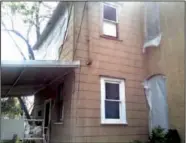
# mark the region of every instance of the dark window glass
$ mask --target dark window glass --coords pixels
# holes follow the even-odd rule
[[[105,101],[105,118],[115,119],[119,119],[120,118],[119,113],[119,102],[111,101]]]
[[[42,111],[40,110],[39,109],[38,114],[39,117],[42,116]]]
[[[57,108],[57,113],[56,111],[57,115],[57,121],[61,121],[60,120],[62,116],[63,105],[63,101],[64,93],[63,95],[64,91],[63,93],[64,88],[64,84],[63,83],[59,85],[58,90],[56,102]]]
[[[109,83],[105,83],[106,93],[106,99],[120,100],[119,99],[119,84]]]
[[[116,21],[116,9],[112,7],[105,5],[104,6],[104,19],[115,21]]]

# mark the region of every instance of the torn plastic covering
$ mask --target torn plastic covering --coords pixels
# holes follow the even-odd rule
[[[36,60],[58,60],[59,56],[59,49],[63,43],[66,37],[67,37],[67,32],[65,36],[65,32],[67,28],[68,19],[69,15],[68,10],[67,8],[64,13],[59,19],[55,25],[53,29],[49,34],[49,36],[47,38],[39,48],[34,54],[35,54]]]
[[[159,46],[159,45],[161,41],[161,38],[162,34],[161,36],[160,25],[160,16],[159,3],[157,2],[145,2],[144,17],[145,25],[144,23],[145,28],[144,26],[145,33],[143,34],[145,35],[144,40],[143,52],[145,52],[145,49],[151,46],[155,47]]]
[[[145,93],[146,95],[147,100],[149,107],[149,132],[151,132],[153,128],[159,126],[165,129],[165,131],[167,131],[169,127],[168,122],[168,109],[167,100],[166,87],[166,83],[165,85],[166,80],[164,76],[160,75],[153,77],[147,81],[144,82]]]

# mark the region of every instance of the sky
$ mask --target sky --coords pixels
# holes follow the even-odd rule
[[[1,60],[23,60],[23,58],[16,46],[14,42],[15,40],[18,46],[19,44],[19,46],[26,57],[28,60],[28,56],[25,55],[28,55],[27,48],[27,47],[24,41],[20,38],[13,34],[10,35],[13,37],[14,41],[12,39],[9,34],[5,31],[3,29],[5,28],[1,26]],[[16,15],[15,18],[14,23],[15,29],[21,33],[21,34],[26,35],[27,28],[28,28],[23,22],[20,15]],[[27,107],[29,110],[30,113],[31,111],[34,100],[34,96],[28,96],[26,102]],[[33,28],[30,35],[30,44],[33,46],[35,43],[36,41],[35,32]],[[7,28],[9,28],[11,27],[11,23],[9,18],[2,15],[0,16],[3,17],[3,20],[6,25]],[[46,2],[44,3],[48,4],[54,8],[56,7],[57,3],[58,2]],[[44,21],[44,22],[41,26],[41,31],[43,30],[48,21]],[[41,9],[41,14],[42,14],[46,12],[45,9]],[[31,1],[30,3],[32,3]]]
[[[23,58],[21,55],[14,42],[6,31],[4,31],[2,25],[1,28],[1,60],[23,60]],[[28,28],[23,22],[20,15],[16,15],[15,17],[14,24],[16,30],[20,32],[24,35],[26,35],[27,28]],[[11,34],[13,38],[19,46],[24,54],[24,55],[28,55],[27,48],[27,47],[23,40],[16,36],[15,34]],[[30,36],[30,43],[32,46],[34,45],[36,40],[35,33],[34,29],[32,29]],[[11,26],[10,18],[9,20],[8,17],[6,17],[2,15],[4,22],[5,23],[7,28],[10,28]],[[47,4],[55,8],[57,4],[57,2],[44,2]],[[44,21],[42,25],[41,26],[41,31],[43,30],[45,26],[48,21]],[[41,14],[45,13],[47,11],[43,8],[41,8]],[[30,3],[32,3],[31,1]],[[28,57],[27,58],[28,60]]]

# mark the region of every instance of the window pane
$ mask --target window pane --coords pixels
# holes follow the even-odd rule
[[[109,22],[105,21],[103,21],[103,34],[106,35],[116,37],[117,36],[116,31],[116,24],[114,23]]]
[[[115,21],[116,21],[116,9],[112,7],[105,5],[104,6],[104,19]]]
[[[42,115],[42,111],[40,109],[38,112],[38,116],[41,117]]]
[[[105,101],[105,118],[115,119],[119,119],[120,118],[119,113],[119,102],[109,101]]]
[[[106,95],[106,99],[110,99],[119,100],[119,84],[109,83],[105,83]]]

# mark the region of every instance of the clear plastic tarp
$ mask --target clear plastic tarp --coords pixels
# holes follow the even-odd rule
[[[147,100],[149,107],[149,131],[151,132],[153,128],[159,126],[165,129],[165,131],[167,131],[169,127],[168,122],[168,106],[167,102],[166,85],[166,78],[162,75],[158,75],[153,77],[148,80],[147,79],[144,83],[145,92]]]
[[[160,14],[159,3],[157,2],[145,2],[144,5],[145,5],[144,12],[144,37],[145,35],[144,40],[143,52],[145,52],[145,49],[149,47],[158,47],[161,41],[161,38],[162,34],[161,36],[160,25]]]

